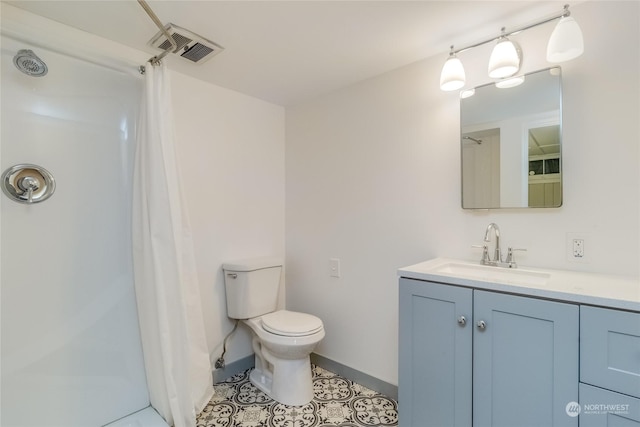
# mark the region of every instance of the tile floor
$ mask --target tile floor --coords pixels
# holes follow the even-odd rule
[[[397,426],[398,414],[396,401],[323,369],[317,366],[312,366],[314,393],[315,397],[309,404],[299,407],[288,406],[275,402],[249,382],[249,370],[234,376],[214,386],[215,392],[213,397],[197,418],[196,427],[317,427],[338,426],[349,427],[372,426]]]

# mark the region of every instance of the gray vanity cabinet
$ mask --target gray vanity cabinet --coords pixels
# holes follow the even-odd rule
[[[580,427],[589,427],[640,426],[640,313],[596,307],[581,306],[580,377],[580,400],[581,406]]]
[[[456,287],[409,279],[400,279],[399,342],[399,386],[398,390],[399,412],[399,426],[434,427],[452,426],[467,427],[471,425],[472,415],[472,307],[473,290],[465,288]]]
[[[579,309],[576,305],[404,278],[400,278],[399,385],[399,427],[460,426],[488,427],[539,426],[578,426],[578,418],[568,416],[565,408],[569,402],[578,400]]]
[[[636,427],[640,426],[640,399],[623,394],[581,383],[580,384],[580,427]]]
[[[579,309],[577,305],[491,292],[474,290],[473,422],[473,426],[511,427],[516,426],[578,426],[578,421],[567,414],[566,407],[569,402],[578,401],[579,353]],[[477,322],[484,322],[484,327],[479,327]]]
[[[589,384],[640,398],[640,313],[586,306],[581,306],[581,381]]]

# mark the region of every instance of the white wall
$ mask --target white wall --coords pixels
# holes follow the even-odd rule
[[[287,110],[286,183],[287,300],[289,308],[314,313],[324,320],[327,335],[317,349],[319,354],[397,385],[397,268],[438,256],[475,260],[481,255],[469,246],[480,243],[488,222],[500,224],[504,244],[529,249],[518,256],[522,265],[638,276],[639,246],[639,74],[639,3],[585,2],[570,8],[585,33],[585,55],[562,65],[564,92],[564,205],[557,209],[516,209],[470,212],[460,209],[459,113],[457,93],[441,93],[437,83],[447,52]],[[517,38],[524,52],[523,72],[548,67],[543,55],[553,23],[521,33]],[[460,54],[471,87],[487,82],[486,67],[491,45]],[[566,257],[567,232],[585,233],[588,263],[569,262]],[[341,260],[342,278],[329,278],[328,261],[332,256]]]
[[[221,264],[226,261],[262,255],[276,255],[284,257],[284,174],[284,108],[226,89],[206,83],[173,71],[171,77],[177,148],[186,200],[193,231],[197,265],[209,347],[213,361],[221,355],[223,338],[233,325],[226,316],[225,296]],[[35,15],[2,2],[3,33],[16,34],[21,39],[37,44],[45,41],[61,51],[124,71],[141,79],[136,67],[148,59],[150,55]],[[229,363],[252,354],[248,330],[241,329],[229,343],[225,361]],[[177,58],[167,58],[169,68]],[[280,301],[284,305],[284,291]]]
[[[564,126],[564,207],[546,210],[463,211],[460,207],[459,115],[457,94],[440,92],[437,81],[447,52],[302,105],[286,111],[286,149],[285,153],[285,111],[280,107],[175,73],[172,77],[177,138],[187,202],[194,233],[208,341],[214,359],[220,355],[222,339],[231,326],[226,316],[221,264],[227,260],[271,253],[282,256],[285,250],[285,212],[288,307],[317,314],[324,320],[328,334],[317,350],[320,354],[392,383],[397,383],[397,268],[440,255],[472,260],[480,257],[469,245],[479,243],[487,223],[495,220],[501,227],[505,244],[529,249],[519,256],[523,265],[638,275],[639,248],[639,175],[639,15],[637,2],[584,2],[570,9],[584,31],[586,51],[582,57],[563,65],[565,105]],[[553,26],[548,24],[517,36],[525,53],[523,69],[528,72],[545,67],[544,46]],[[89,55],[98,48],[132,66],[149,55],[84,33],[81,37],[97,43],[78,54]],[[483,83],[490,45],[460,55],[467,69],[469,87]],[[567,232],[587,232],[586,248],[589,264],[567,263],[565,245]],[[57,40],[59,24],[28,18],[23,21],[36,40]],[[252,353],[245,330],[230,341],[227,364]],[[329,257],[341,258],[342,278],[329,279]],[[286,213],[285,208],[285,154],[286,158]],[[3,3],[3,14],[11,7]]]
[[[176,134],[183,186],[193,232],[196,257],[208,342],[213,362],[221,355],[223,337],[232,329],[232,323],[227,319],[222,263],[244,258],[267,255],[284,256],[284,130],[284,108],[177,73],[172,73],[171,80]],[[227,344],[226,364],[252,354],[250,335],[246,329],[242,328]]]

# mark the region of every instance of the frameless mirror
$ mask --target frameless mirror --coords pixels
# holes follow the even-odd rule
[[[462,207],[468,209],[522,208],[527,207],[559,207],[562,203],[561,136],[561,71],[558,66],[524,75],[521,83],[511,87],[498,87],[493,83],[474,88],[473,95],[460,99],[461,135]]]

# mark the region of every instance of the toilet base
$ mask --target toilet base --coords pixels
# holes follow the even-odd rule
[[[308,356],[302,359],[288,360],[278,360],[273,364],[269,363],[274,371],[259,366],[264,366],[264,359],[258,360],[262,357],[256,354],[256,367],[250,372],[250,381],[259,389],[277,402],[290,406],[302,406],[308,404],[313,398],[313,386],[310,359]]]
[[[259,389],[277,402],[290,406],[302,406],[308,404],[314,397],[310,358],[309,356],[317,344],[325,335],[324,328],[309,335],[297,337],[285,336],[269,333],[262,328],[261,317],[242,320],[253,332],[252,344],[255,355],[255,368],[250,374],[250,381]]]
[[[272,384],[272,378],[269,373],[265,373],[255,368],[251,370],[249,378],[250,378],[250,382],[260,390],[269,396],[271,394]]]

